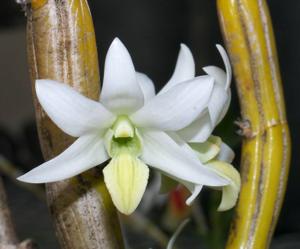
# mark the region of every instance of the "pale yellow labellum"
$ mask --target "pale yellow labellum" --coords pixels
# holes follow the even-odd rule
[[[146,188],[148,180],[149,174],[149,167],[140,160],[135,156],[125,151],[118,155],[113,158],[107,166],[103,169],[105,183],[107,187],[112,198],[113,203],[121,213],[128,215],[132,213],[137,207],[141,200]]]
[[[230,184],[223,187],[222,188],[222,199],[220,204],[218,208],[218,211],[225,211],[230,209],[235,206],[236,203],[238,198],[239,190],[240,192],[241,181],[239,172],[235,169],[232,165],[222,161],[212,161],[205,165],[209,166],[207,167],[212,167],[218,174],[229,180]]]

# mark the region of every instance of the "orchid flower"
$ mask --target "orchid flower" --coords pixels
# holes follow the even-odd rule
[[[194,77],[183,81],[175,85],[172,81],[167,84],[166,89],[155,96],[155,90],[152,82],[146,75],[136,72],[131,58],[127,50],[117,37],[112,43],[107,53],[105,64],[103,85],[99,102],[87,98],[65,84],[49,80],[37,80],[35,87],[37,97],[41,105],[48,115],[59,128],[71,136],[78,138],[73,144],[58,156],[44,163],[18,178],[21,181],[32,183],[45,183],[63,180],[77,175],[110,159],[109,163],[103,168],[104,180],[115,206],[124,214],[130,214],[136,209],[145,191],[149,174],[149,167],[156,169],[179,181],[184,181],[199,186],[205,185],[213,187],[221,187],[229,184],[228,179],[218,174],[215,170],[203,165],[191,147],[178,137],[175,141],[171,133],[180,131],[191,125],[207,108],[215,87],[215,79],[209,75]]]
[[[201,163],[214,170],[229,181],[229,184],[221,188],[222,192],[222,199],[218,211],[224,211],[233,207],[237,200],[240,187],[240,176],[236,169],[231,164],[234,157],[234,153],[229,146],[222,142],[221,138],[210,135],[216,126],[224,117],[229,108],[231,97],[230,85],[232,74],[230,63],[226,52],[222,46],[217,45],[217,48],[220,53],[225,65],[226,73],[220,68],[213,66],[209,66],[202,68],[206,73],[214,79],[214,84],[211,97],[206,108],[189,126],[168,134],[178,141],[181,146],[186,146],[186,143],[192,147]],[[195,78],[195,65],[193,57],[188,47],[182,45],[173,75],[169,81],[159,94],[162,94],[183,81],[191,80]],[[190,205],[200,192],[203,186],[191,182],[178,180],[184,185],[193,193],[186,201],[186,205]],[[167,188],[163,185],[170,185],[170,183],[165,183],[166,179],[163,178],[162,188]]]

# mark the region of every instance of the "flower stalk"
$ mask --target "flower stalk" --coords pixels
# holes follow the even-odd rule
[[[64,82],[92,99],[98,99],[100,83],[94,28],[88,5],[86,0],[32,0],[27,10],[27,34],[28,58],[33,90],[35,86],[35,79],[51,79]],[[123,248],[123,242],[119,224],[118,216],[103,181],[102,172],[95,168],[85,173],[84,177],[79,176],[63,181],[46,184],[47,198],[61,248],[67,249],[92,248],[105,248],[116,249]],[[49,118],[42,109],[36,98],[36,93],[33,91],[37,122],[41,146],[44,157],[48,160],[56,156],[72,143],[74,139],[60,130]]]
[[[291,148],[288,124],[286,120],[284,100],[272,25],[266,0],[218,0],[217,5],[220,23],[228,51],[233,65],[241,108],[242,122],[240,122],[243,138],[241,165],[242,186],[239,199],[226,247],[227,249],[256,248],[268,248],[277,222],[285,192],[288,175]]]

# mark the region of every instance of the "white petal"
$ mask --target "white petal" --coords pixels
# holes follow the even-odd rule
[[[185,127],[194,121],[207,106],[213,87],[213,79],[209,76],[201,76],[189,81],[179,84],[163,94],[156,96],[147,103],[139,110],[130,117],[133,123],[139,127],[159,129],[160,130],[178,130]]]
[[[113,123],[115,119],[114,115],[110,112],[98,102],[87,98],[82,95],[67,85],[65,84],[50,80],[37,80],[35,86],[38,99],[40,103],[48,115],[56,125],[66,133],[72,136],[78,137],[86,133],[102,129],[108,127]]]
[[[185,128],[178,131],[177,132],[183,140],[190,142],[205,142],[211,134],[215,127],[222,119],[226,113],[228,109],[230,102],[230,95],[224,89],[220,84],[216,83],[213,88],[212,94],[208,106],[208,112],[201,114],[199,118],[198,118]]]
[[[226,70],[226,75],[227,75],[225,87],[226,90],[229,89],[232,77],[232,71],[230,63],[230,61],[227,54],[225,50],[221,45],[217,44],[216,46],[223,60]]]
[[[100,97],[102,103],[115,113],[122,114],[126,114],[136,110],[142,106],[144,100],[143,93],[137,80],[136,74],[132,60],[128,51],[126,48],[117,37],[112,43],[107,53],[105,62],[104,75],[103,85]]]
[[[214,128],[212,125],[208,112],[207,112],[199,118],[194,121],[188,126],[181,130],[177,131],[177,133],[184,141],[191,142],[199,142],[201,143],[206,141],[211,134]]]
[[[232,77],[232,72],[230,62],[227,54],[224,48],[220,45],[216,45],[217,48],[223,60],[225,66],[226,72],[226,74],[221,68],[214,66],[208,66],[203,68],[204,71],[209,75],[215,78],[216,82],[221,85],[224,86],[225,90],[229,89]]]
[[[190,206],[200,193],[203,187],[203,185],[201,185],[193,184],[193,188],[189,187],[186,184],[186,186],[191,192],[192,193],[190,197],[186,200],[186,204]]]
[[[207,67],[203,67],[203,69],[206,73],[214,78],[219,85],[223,86],[224,90],[225,89],[227,77],[226,73],[221,68],[214,66],[205,66]]]
[[[141,158],[145,163],[165,173],[171,177],[178,179],[195,183],[200,184],[211,186],[219,186],[226,185],[227,181],[222,178],[217,176],[217,174],[201,164],[201,162],[195,157],[194,153],[191,149],[189,154],[188,150],[184,149],[179,145],[164,132],[148,131],[143,130],[142,135],[144,144],[142,153]]]
[[[229,88],[227,91],[228,97],[226,103],[225,103],[223,108],[220,114],[219,115],[219,119],[217,120],[217,124],[218,124],[222,121],[226,114],[230,106],[231,100],[231,92]]]
[[[178,57],[175,69],[171,78],[161,90],[158,94],[161,94],[167,91],[177,84],[191,79],[195,77],[195,63],[193,57],[193,56],[190,50],[185,44],[181,44],[181,48]]]
[[[210,100],[209,99],[208,109],[212,124],[213,128],[214,127],[216,126],[224,108],[224,106],[226,106],[227,101],[229,97],[227,91],[219,84],[214,84],[214,86]]]
[[[66,179],[72,177],[81,173],[89,169],[102,163],[108,159],[108,156],[104,148],[103,142],[100,137],[93,134],[94,135],[85,135],[79,138],[68,148],[62,153],[56,157],[51,160],[46,162],[30,171],[17,179],[24,182],[35,183],[45,183],[58,181]]]
[[[155,96],[155,89],[154,85],[152,81],[147,75],[140,73],[137,72],[137,77],[138,83],[139,83],[143,93],[144,97],[144,102],[147,102]]]
[[[207,66],[202,69],[209,75],[214,78],[217,84],[215,84],[211,100],[209,106],[209,112],[212,120],[213,126],[217,125],[224,117],[229,107],[231,98],[230,85],[232,74],[231,68],[230,64],[229,59],[223,47],[217,44],[217,48],[221,55],[225,65],[226,73],[220,68],[213,66]]]
[[[217,157],[217,160],[222,161],[226,161],[224,162],[230,163],[232,162],[235,156],[235,153],[234,152],[226,143],[222,142],[221,146],[220,151]]]

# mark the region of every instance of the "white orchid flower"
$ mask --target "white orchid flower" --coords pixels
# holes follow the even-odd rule
[[[197,157],[193,150],[181,139],[179,144],[168,133],[184,129],[195,121],[208,106],[215,83],[213,77],[207,75],[185,80],[156,96],[152,81],[146,76],[136,72],[129,53],[120,40],[116,38],[112,43],[106,55],[103,85],[99,102],[88,99],[67,85],[50,80],[36,80],[36,91],[38,99],[43,108],[56,125],[66,133],[78,139],[62,153],[56,157],[35,168],[17,179],[25,182],[36,183],[45,183],[63,180],[75,176],[110,159],[109,163],[103,170],[105,182],[114,203],[120,212],[127,214],[132,213],[138,205],[144,192],[148,181],[149,172],[148,165],[176,179],[199,185],[218,186],[223,186],[229,183],[227,179],[219,175],[212,169],[203,165]]]
[[[191,142],[205,142],[211,134],[215,127],[224,117],[229,107],[231,99],[230,83],[231,81],[232,73],[229,59],[224,48],[220,45],[216,45],[223,59],[226,69],[226,74],[221,68],[214,66],[208,66],[203,68],[204,71],[213,78],[215,83],[213,89],[212,95],[209,101],[207,109],[198,116],[197,119],[188,126],[182,129],[177,131],[177,134],[186,141]],[[190,80],[195,77],[195,64],[191,51],[183,44],[181,48],[174,73],[167,85],[162,89],[161,94],[169,89],[170,85],[175,86],[183,81]]]
[[[234,153],[229,146],[224,143],[220,138],[211,136],[212,132],[216,126],[224,117],[229,108],[231,97],[230,85],[232,74],[230,63],[226,52],[222,46],[217,45],[217,48],[220,53],[225,65],[226,72],[215,66],[208,66],[203,68],[206,73],[214,78],[215,83],[213,88],[212,95],[209,101],[208,106],[191,124],[184,128],[176,131],[176,134],[169,134],[183,146],[186,147],[186,144],[181,141],[182,140],[193,148],[198,158],[204,165],[213,169],[221,176],[225,177],[229,181],[228,185],[221,188],[222,192],[222,199],[218,211],[224,211],[230,209],[236,204],[240,187],[240,176],[236,169],[231,164],[234,157]],[[195,65],[193,57],[188,47],[182,45],[173,75],[169,81],[160,93],[166,92],[174,87],[182,81],[191,80],[195,77]],[[191,191],[192,195],[185,201],[189,206],[198,195],[202,189],[203,185],[177,179]],[[168,189],[168,185],[171,187],[175,185],[171,183],[165,178],[163,178],[162,189]]]

